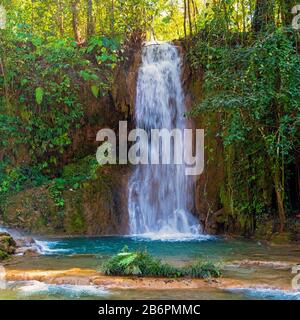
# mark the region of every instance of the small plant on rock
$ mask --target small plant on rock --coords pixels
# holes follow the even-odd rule
[[[221,277],[221,272],[212,262],[204,262],[198,261],[197,263],[184,267],[176,267],[162,261],[154,257],[145,251],[138,251],[130,252],[126,245],[122,250],[122,251],[109,259],[102,267],[102,271],[107,275],[123,276],[134,275],[134,276],[165,277],[175,278],[182,277],[202,278]]]

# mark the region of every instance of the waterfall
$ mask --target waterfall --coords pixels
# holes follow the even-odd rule
[[[194,207],[193,182],[192,178],[185,175],[185,165],[166,164],[152,165],[145,165],[136,165],[129,181],[128,209],[129,217],[130,233],[134,235],[147,235],[161,239],[165,237],[177,238],[198,236],[200,232],[200,227],[198,221],[191,213]],[[139,70],[136,99],[135,113],[136,127],[143,129],[148,132],[152,129],[160,129],[164,128],[171,130],[175,128],[183,130],[187,125],[184,115],[185,109],[183,90],[181,84],[181,59],[176,47],[167,43],[153,44],[144,46],[142,54],[142,63]],[[156,152],[161,156],[161,149],[156,146],[150,145],[150,152]]]

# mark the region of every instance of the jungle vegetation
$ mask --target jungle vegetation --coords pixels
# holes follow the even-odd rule
[[[67,188],[79,188],[82,181],[91,177],[95,172],[96,163],[88,158],[88,169],[81,175],[63,176],[60,164],[64,153],[72,142],[72,133],[86,122],[81,96],[82,88],[87,86],[95,99],[109,95],[116,67],[126,59],[124,53],[131,42],[154,39],[163,41],[183,38],[187,54],[187,62],[193,70],[204,70],[203,100],[199,105],[195,105],[191,115],[196,118],[202,113],[218,114],[220,118],[220,130],[218,134],[223,144],[226,169],[225,183],[219,198],[227,213],[227,225],[233,219],[237,220],[243,231],[253,233],[257,227],[258,222],[273,218],[277,231],[283,232],[294,220],[299,210],[300,170],[300,89],[299,31],[292,27],[298,24],[297,16],[292,13],[292,8],[297,4],[295,0],[109,0],[1,0],[0,4],[6,13],[6,23],[0,32],[0,206],[4,205],[8,195],[35,186],[46,185],[54,199],[57,206],[63,208],[64,204],[60,193]],[[19,161],[23,148],[29,151],[29,161]]]

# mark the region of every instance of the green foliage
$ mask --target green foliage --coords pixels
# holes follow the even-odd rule
[[[112,79],[112,73],[114,66],[111,62],[117,60],[117,44],[103,37],[101,47],[94,48],[87,54],[87,48],[81,48],[71,39],[44,39],[33,35],[23,26],[18,26],[13,30],[1,30],[0,37],[0,62],[5,72],[0,72],[0,116],[1,152],[6,155],[0,162],[0,199],[3,204],[7,195],[44,184],[48,186],[50,193],[58,207],[64,207],[62,192],[68,188],[80,188],[80,182],[93,176],[96,168],[95,161],[88,160],[90,167],[89,172],[80,176],[75,172],[74,177],[60,177],[62,155],[70,145],[73,132],[80,127],[84,119],[83,101],[80,96],[82,89],[85,85],[92,86],[92,91],[95,96],[106,95]],[[93,54],[98,54],[98,49],[102,52],[109,52],[112,60],[104,61],[99,64],[95,62]],[[20,155],[27,160],[18,159]]]
[[[91,90],[94,96],[97,98],[99,94],[99,87],[98,87],[94,85],[91,87]]]
[[[213,263],[208,261],[202,261],[200,260],[195,263],[191,265],[184,268],[183,271],[184,274],[193,278],[217,278],[221,276],[221,272],[219,268]]]
[[[63,168],[63,172],[60,177],[52,178],[42,173],[42,170],[40,166],[33,167],[29,165],[13,166],[8,162],[0,162],[0,205],[4,205],[7,196],[17,193],[23,190],[41,186],[45,186],[48,188],[51,197],[54,201],[57,207],[63,209],[65,202],[63,196],[63,192],[70,189],[75,190],[79,189],[84,181],[97,178],[98,164],[94,156],[89,156],[74,163],[67,165]]]
[[[41,104],[43,100],[44,92],[43,88],[39,87],[37,89],[36,87],[35,93],[36,101],[38,105],[42,105]],[[23,83],[24,85],[24,80]],[[27,82],[27,79],[26,80]]]
[[[78,47],[76,43],[70,39],[65,40],[57,39],[45,40],[24,31],[22,25],[13,31],[5,31],[0,33],[0,56],[5,70],[4,74],[0,73],[0,82],[6,85],[0,87],[0,91],[4,93],[0,103],[1,117],[0,115],[1,130],[5,131],[6,138],[0,143],[9,145],[12,141],[16,144],[21,141],[20,136],[22,132],[22,143],[27,143],[30,147],[30,156],[37,162],[41,162],[51,153],[50,161],[45,161],[44,167],[56,166],[59,157],[71,143],[70,131],[80,126],[84,115],[84,111],[80,94],[85,81],[90,86],[94,96],[105,95],[112,81],[112,71],[117,60],[117,52],[118,44],[113,40],[104,37],[100,39],[102,43],[94,43],[97,37],[92,38],[86,48]]]
[[[102,267],[102,271],[107,275],[126,275],[162,277],[169,277],[173,278],[182,277],[203,278],[220,277],[222,272],[213,264],[209,262],[201,262],[199,261],[195,264],[181,268],[173,266],[169,264],[163,263],[160,260],[153,257],[145,251],[141,251],[129,252],[128,247],[124,247],[122,251],[108,260]]]
[[[4,162],[0,162],[0,205],[5,203],[6,196],[16,193],[25,189],[26,188],[31,188],[40,186],[48,182],[48,177],[42,174],[39,167],[34,167],[27,165],[15,166],[11,166],[9,162]]]
[[[92,36],[88,43],[86,50],[87,53],[93,53],[98,63],[98,64],[110,62],[110,67],[114,67],[116,62],[118,61],[117,50],[118,50],[120,45],[118,41],[114,38],[110,38],[102,36],[98,36],[94,35],[95,36]]]
[[[1,114],[0,112],[0,137],[1,135],[0,145],[3,149],[4,148],[10,147],[10,141],[14,140],[16,144],[18,144],[22,142],[22,137],[20,134],[19,128],[21,127],[21,122],[19,118],[15,116],[13,116],[6,114]],[[1,99],[0,102],[1,104]]]
[[[70,189],[75,190],[79,189],[83,182],[91,179],[95,179],[97,175],[96,173],[98,166],[98,164],[94,156],[89,156],[72,164],[67,165],[63,168],[63,172],[61,177],[53,179],[49,184],[48,189],[52,198],[57,206],[63,208],[65,204],[63,196],[63,192]]]
[[[221,116],[221,130],[220,134],[225,148],[227,172],[227,184],[224,188],[222,197],[224,206],[230,209],[230,214],[236,216],[244,230],[253,231],[256,219],[268,214],[272,199],[272,191],[277,193],[278,212],[284,213],[280,208],[284,200],[286,210],[289,206],[285,190],[288,165],[294,160],[295,151],[300,145],[299,129],[300,119],[299,107],[300,99],[300,76],[299,67],[300,59],[295,48],[295,35],[290,29],[281,28],[270,34],[261,34],[259,38],[249,41],[243,45],[238,44],[234,46],[211,41],[208,45],[202,41],[197,42],[190,52],[190,61],[195,68],[201,67],[205,69],[204,99],[202,103],[194,108],[193,114],[197,115],[203,112],[215,112]],[[281,215],[281,224],[285,220]]]
[[[51,0],[41,0],[32,2],[31,0],[2,0],[1,3],[5,6],[8,16],[8,27],[11,28],[21,25],[24,30],[32,32],[42,38],[61,38],[65,39],[70,38],[75,38],[74,29],[74,11],[77,17],[75,21],[80,41],[98,35],[107,35],[117,37],[123,40],[125,36],[129,35],[136,30],[143,30],[149,32],[155,28],[155,33],[159,39],[173,39],[183,34],[183,24],[182,3],[178,0],[167,1],[163,0],[126,0],[102,1],[91,0],[92,8],[88,12],[88,1],[84,0],[71,1]],[[72,4],[76,3],[75,11]],[[92,31],[88,35],[88,30]]]
[[[8,252],[7,254],[5,251],[4,251],[0,249],[0,261],[4,260],[8,258],[9,258]]]
[[[71,81],[70,72],[83,62],[73,48],[61,46],[59,51],[55,42],[53,45],[46,43],[37,47],[33,44],[37,38],[31,37],[20,45],[23,38],[23,34],[16,34],[8,41],[0,38],[1,43],[6,45],[2,47],[6,71],[6,79],[8,83],[14,86],[14,90],[11,92],[12,96],[3,101],[3,108],[12,100],[14,105],[10,107],[10,114],[13,109],[19,110],[15,119],[13,131],[16,135],[10,137],[17,139],[22,132],[22,142],[27,143],[30,147],[31,157],[37,161],[42,159],[46,153],[62,153],[65,147],[70,144],[69,130],[77,126],[79,120],[83,115],[81,106],[78,97],[78,85],[70,86]]]

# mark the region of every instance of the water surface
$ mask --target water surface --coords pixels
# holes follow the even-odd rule
[[[95,286],[48,285],[37,281],[31,282],[25,282],[9,283],[7,289],[0,291],[0,299],[138,299],[142,298],[147,299],[246,299],[300,299],[300,292],[292,290],[291,281],[294,276],[291,272],[291,267],[300,262],[300,247],[296,245],[268,246],[255,241],[235,240],[228,240],[223,238],[201,237],[192,241],[151,241],[143,238],[133,237],[89,237],[71,238],[39,239],[38,242],[44,255],[36,257],[18,257],[6,265],[7,269],[42,270],[55,270],[68,269],[77,267],[98,270],[103,262],[109,257],[118,252],[126,245],[131,250],[145,250],[167,262],[177,265],[184,265],[199,259],[209,260],[219,264],[222,269],[224,278],[242,280],[247,282],[247,286],[242,288],[237,287],[222,289],[206,288],[202,290],[111,290]]]

